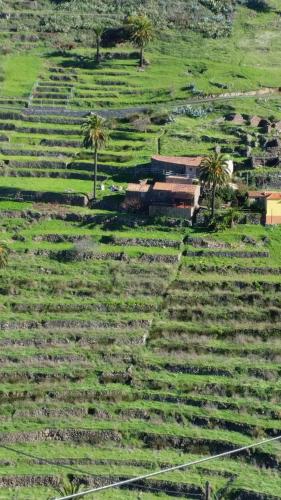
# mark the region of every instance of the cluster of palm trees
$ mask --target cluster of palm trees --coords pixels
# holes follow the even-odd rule
[[[107,126],[106,121],[100,116],[96,114],[90,114],[86,119],[82,125],[83,137],[83,147],[93,150],[94,154],[94,173],[93,196],[93,201],[96,201],[97,180],[98,160],[99,150],[104,147],[107,141]],[[142,68],[145,62],[144,53],[145,46],[154,38],[154,27],[152,21],[144,14],[138,14],[136,15],[132,15],[127,18],[124,26],[129,35],[131,42],[140,49],[139,66]],[[97,24],[93,28],[96,40],[96,63],[99,64],[101,60],[101,46],[102,36],[105,29],[101,24]]]

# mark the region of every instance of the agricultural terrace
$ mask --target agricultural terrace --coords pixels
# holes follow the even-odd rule
[[[143,177],[163,126],[167,131],[162,142],[163,154],[206,154],[220,143],[233,156],[238,169],[247,171],[246,154],[241,147],[241,134],[259,132],[245,124],[238,129],[223,119],[230,112],[281,119],[281,100],[277,91],[271,94],[269,88],[280,88],[280,5],[275,0],[269,12],[259,12],[241,5],[235,9],[230,32],[223,38],[210,38],[192,29],[180,31],[171,27],[159,32],[144,54],[151,64],[142,71],[138,70],[135,49],[128,42],[101,49],[106,55],[98,66],[94,64],[95,49],[81,36],[72,49],[62,51],[53,47],[45,31],[40,30],[40,9],[51,9],[51,2],[38,1],[38,9],[32,9],[33,2],[9,2],[10,16],[1,18],[2,38],[0,105],[1,148],[0,207],[1,242],[9,248],[8,263],[0,270],[0,373],[1,430],[0,435],[0,498],[38,500],[55,497],[64,477],[81,483],[83,488],[97,486],[232,449],[280,433],[281,228],[256,225],[240,225],[215,232],[202,228],[191,228],[183,221],[155,218],[123,212],[120,208],[127,182]],[[281,444],[276,442],[229,459],[224,459],[95,495],[97,499],[203,498],[207,480],[218,498],[249,500],[281,500]],[[109,121],[109,141],[99,154],[98,183],[104,184],[94,209],[84,205],[92,192],[93,154],[82,147],[81,121],[89,111],[97,111]],[[267,88],[265,94],[220,98],[220,93],[259,91]],[[113,183],[119,192],[111,192]]]

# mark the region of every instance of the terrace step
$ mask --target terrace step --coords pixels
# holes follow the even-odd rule
[[[58,115],[62,117],[67,117],[74,118],[83,117],[89,114],[89,110],[66,110],[65,108],[53,107],[41,107],[43,106],[33,107],[31,106],[23,112],[27,115]],[[112,117],[119,118],[125,118],[137,112],[145,112],[150,108],[146,107],[140,107],[136,106],[131,108],[106,110],[92,110],[93,113],[97,113],[103,117],[108,118]]]
[[[36,106],[40,107],[45,106],[58,106],[59,110],[60,109],[59,106],[63,106],[66,107],[68,104],[68,100],[66,99],[41,99],[34,97],[32,101],[32,106],[33,108]]]
[[[21,133],[33,134],[42,135],[72,135],[79,136],[80,129],[79,131],[78,127],[77,129],[67,129],[49,128],[35,127],[19,126],[15,126],[14,130]],[[1,124],[0,126],[0,131],[1,129]]]
[[[46,92],[40,91],[39,92],[38,87],[36,91],[33,95],[33,99],[36,100],[40,100],[44,101],[49,100],[62,100],[66,101],[68,99],[68,95],[64,93]]]
[[[36,329],[41,328],[47,329],[60,328],[77,328],[79,329],[107,327],[110,328],[118,328],[122,327],[126,328],[149,328],[151,321],[144,319],[140,319],[136,320],[127,320],[129,321],[119,320],[114,321],[112,320],[97,321],[89,320],[51,320],[43,321],[45,320],[37,321],[28,320],[24,321],[0,321],[0,330]]]
[[[52,150],[32,150],[14,149],[0,148],[0,154],[7,156],[24,156],[45,157],[55,157],[59,158],[70,157],[68,156],[70,155],[65,152],[56,151]]]
[[[221,251],[217,250],[206,250],[192,251],[184,250],[184,256],[191,257],[223,257],[246,258],[269,258],[270,255],[268,251],[243,251],[225,250]]]
[[[81,148],[82,146],[82,140],[58,139],[43,139],[40,141],[40,145],[44,146],[53,147],[66,147]]]
[[[53,178],[66,179],[89,180],[93,180],[93,174],[89,174],[80,172],[73,172],[64,170],[60,171],[61,170],[52,169],[49,171],[42,169],[38,171],[36,167],[32,167],[34,168],[29,170],[19,169],[15,170],[11,169],[7,169],[2,173],[0,170],[0,177],[8,175],[11,177],[30,177],[34,178],[35,175],[38,178]],[[104,181],[107,177],[98,176],[98,181]]]

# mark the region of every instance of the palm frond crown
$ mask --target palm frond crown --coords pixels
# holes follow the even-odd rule
[[[142,14],[140,15],[135,15],[129,16],[126,22],[126,25],[129,31],[132,42],[138,47],[144,47],[153,39],[154,35],[154,30],[153,25],[150,19],[146,15]]]
[[[87,149],[98,149],[103,146],[107,140],[107,136],[105,120],[97,114],[90,114],[82,124],[82,128],[84,136],[83,139],[83,146]]]
[[[224,155],[217,153],[213,153],[208,157],[204,158],[201,163],[200,170],[200,178],[203,182],[212,186],[214,185],[219,186],[225,185],[229,180],[230,178],[227,161]]]
[[[59,485],[58,485],[56,489],[59,493],[60,495],[65,496],[74,494],[78,493],[81,489],[81,485],[80,481],[76,479],[63,478],[62,477]]]

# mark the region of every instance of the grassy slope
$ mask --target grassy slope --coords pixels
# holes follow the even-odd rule
[[[14,434],[14,448],[55,460],[72,458],[75,467],[85,471],[85,476],[92,474],[114,478],[126,475],[136,475],[159,468],[163,464],[181,463],[220,450],[220,446],[242,445],[280,430],[279,383],[280,335],[280,302],[279,277],[273,270],[281,267],[280,250],[281,235],[279,228],[244,226],[214,234],[189,229],[168,227],[156,221],[139,222],[139,227],[132,227],[130,219],[116,223],[115,214],[72,208],[77,213],[104,216],[104,221],[90,224],[50,220],[33,221],[4,214],[1,219],[2,238],[12,250],[7,269],[1,272],[0,308],[2,321],[37,320],[40,326],[27,329],[19,323],[5,327],[1,332],[1,388],[2,439],[10,432],[27,431],[24,444]],[[147,52],[152,64],[146,72],[138,73],[134,61],[109,61],[89,75],[82,69],[77,70],[84,85],[96,85],[99,80],[121,76],[97,76],[101,71],[127,71],[126,88],[144,90],[144,97],[118,95],[111,100],[114,107],[151,102],[151,96],[167,105],[176,104],[176,99],[190,97],[181,87],[193,82],[203,92],[220,92],[211,82],[227,83],[235,91],[280,84],[278,17],[272,14],[250,16],[251,11],[241,9],[236,19],[234,34],[227,40],[207,40],[190,32],[182,37],[172,32],[166,33]],[[159,479],[168,481],[168,485],[140,494],[142,499],[169,498],[173,484],[195,484],[200,492],[207,478],[215,488],[223,486],[231,473],[235,478],[232,488],[234,497],[246,489],[253,498],[255,491],[280,498],[281,485],[274,466],[267,468],[255,456],[247,459],[219,461],[189,473],[181,472]],[[100,238],[112,235],[129,238],[157,238],[177,241],[187,236],[198,236],[228,244],[236,251],[270,251],[270,258],[225,258],[218,256],[182,257],[180,264],[148,264],[142,261],[142,255],[173,256],[179,252],[170,248],[104,244]],[[232,133],[216,124],[224,110],[217,108],[205,119],[178,118],[169,128],[162,151],[188,154],[208,151],[213,146],[202,139],[203,134],[233,141]],[[48,78],[48,66],[65,64],[65,59],[48,56],[47,51],[39,48],[31,54],[8,55],[5,59],[6,79],[0,94],[26,97],[39,75]],[[50,234],[87,236],[84,246],[100,254],[123,251],[131,260],[126,262],[100,260],[63,264],[50,257],[48,252],[73,247],[71,242],[55,243],[35,240]],[[119,430],[120,441],[97,442],[51,441],[33,442],[29,431],[47,429]],[[91,191],[90,180],[13,177],[1,177],[0,186],[57,191]],[[0,475],[51,475],[56,478],[67,472],[55,465],[43,465],[0,449]],[[232,104],[240,112],[280,116],[280,100],[241,99]],[[4,498],[42,499],[55,494],[53,488],[14,488],[3,489]],[[8,132],[13,147],[40,149],[39,142],[46,135],[16,132]],[[149,142],[121,167],[143,162],[153,151],[157,126],[150,133],[133,133]],[[96,321],[97,326],[58,328],[44,322],[62,319]],[[96,498],[135,499],[138,491],[114,490]],[[0,210],[24,210],[32,208],[32,203],[0,202]],[[183,447],[175,443],[165,444],[164,435],[180,436],[194,440]],[[109,378],[114,374],[125,373],[131,365],[133,372],[133,384]],[[114,138],[108,149],[115,154],[133,141]],[[280,462],[280,444],[263,448]],[[241,239],[246,234],[256,239],[257,245],[246,245]],[[131,323],[140,320],[153,320],[152,327]],[[149,432],[158,439],[153,443],[139,434]],[[110,173],[106,185],[119,182]],[[89,49],[76,50],[79,55],[90,55]],[[67,62],[77,64],[74,53]],[[227,370],[226,374],[216,373],[218,367]],[[43,207],[36,205],[33,210],[44,212]],[[271,240],[265,244],[261,240],[265,235]],[[60,138],[54,132],[47,138]],[[19,121],[18,126],[33,124]],[[179,368],[171,372],[169,364]],[[183,249],[196,250],[186,244]],[[86,458],[96,461],[84,464]],[[187,138],[174,137],[185,133]],[[124,464],[124,460],[138,462]],[[30,71],[17,70],[28,67]]]
[[[181,34],[170,31],[159,33],[159,37],[146,52],[152,64],[145,72],[139,72],[135,66],[135,61],[118,61],[114,60],[104,63],[100,69],[87,69],[92,67],[92,50],[78,47],[66,58],[50,56],[51,51],[40,46],[27,55],[22,53],[8,55],[3,58],[3,64],[6,74],[1,93],[7,96],[27,96],[40,75],[40,81],[49,80],[48,66],[60,66],[70,70],[75,68],[78,72],[79,80],[75,85],[77,95],[82,92],[84,99],[74,97],[71,106],[80,108],[97,109],[105,104],[103,95],[112,94],[106,106],[115,107],[124,107],[155,102],[158,111],[174,104],[179,100],[189,99],[192,95],[185,88],[193,82],[198,90],[208,94],[222,92],[215,84],[223,84],[228,86],[227,91],[241,91],[257,89],[261,86],[278,86],[280,82],[279,54],[280,50],[280,19],[275,13],[257,14],[248,9],[240,8],[236,15],[233,32],[229,38],[210,40],[192,32]],[[213,112],[203,119],[195,119],[180,117],[168,128],[169,132],[163,141],[163,152],[168,154],[172,151],[176,154],[195,154],[208,152],[214,144],[226,141],[232,149],[238,144],[231,131],[217,122],[223,113],[230,109],[246,113],[280,118],[280,97],[269,99],[260,99],[249,98],[226,102],[215,106]],[[155,150],[155,134],[158,127],[154,127],[153,134],[139,134],[144,142],[140,143],[113,139],[108,146],[108,153],[127,150],[128,160],[121,165],[131,166],[145,162]],[[7,133],[14,148],[21,143],[24,148],[34,144],[37,150],[43,134]],[[87,190],[87,182],[67,179],[65,183],[66,188]],[[123,81],[126,85],[120,88],[113,86],[113,91],[99,83],[108,79]],[[25,179],[7,179],[3,180],[4,186],[16,184],[22,188],[26,185]],[[37,180],[33,178],[32,184],[35,188],[42,189],[50,183],[48,179]],[[121,93],[123,89],[142,91],[139,95]],[[81,62],[80,56],[86,58],[86,69],[79,67]],[[78,149],[68,148],[65,152],[71,157]],[[63,189],[58,181],[53,184],[55,191]],[[207,142],[203,136],[213,136],[213,142]],[[86,86],[91,88],[95,86],[99,90],[85,91]],[[126,51],[131,48],[126,46],[116,49]],[[52,134],[47,139],[61,138]],[[16,126],[22,126],[23,122],[17,121]],[[77,140],[81,131],[77,128]],[[113,76],[105,76],[111,71]],[[20,156],[13,159],[21,160]],[[29,68],[25,72],[22,68]],[[118,179],[112,178],[115,183]],[[48,128],[50,124],[43,125]],[[0,157],[6,159],[5,155]]]

